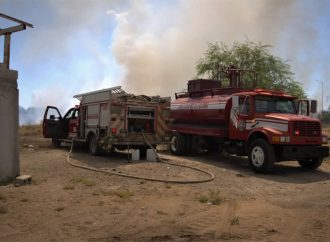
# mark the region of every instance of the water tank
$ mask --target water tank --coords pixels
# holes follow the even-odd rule
[[[199,79],[195,79],[197,80],[189,80],[187,84],[187,88],[188,92],[200,91],[203,90],[216,88],[220,88],[221,86],[221,82],[217,80]]]
[[[206,126],[215,125],[226,125],[229,121],[229,105],[226,105],[230,98],[230,95],[202,95],[204,96],[185,97],[176,99],[171,102],[171,119],[173,123],[180,124],[191,124],[195,125],[197,124]]]

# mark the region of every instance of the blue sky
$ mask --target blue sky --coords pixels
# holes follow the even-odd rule
[[[315,1],[307,0],[292,1],[272,0],[162,0],[153,1],[87,0],[0,0],[0,12],[23,20],[33,24],[35,28],[12,34],[11,68],[19,71],[20,105],[26,108],[31,106],[43,108],[47,105],[57,105],[63,110],[78,102],[71,97],[78,93],[120,85],[129,92],[153,95],[157,94],[169,96],[185,88],[187,80],[195,75],[194,69],[196,62],[206,50],[208,42],[223,41],[229,45],[235,41],[244,41],[247,36],[250,40],[273,45],[272,53],[290,62],[297,79],[303,86],[310,98],[321,100],[321,81],[324,86],[324,108],[330,105],[330,83],[327,79],[330,75],[329,20],[330,1],[322,0]],[[6,21],[0,21],[0,29],[11,24]],[[3,44],[0,43],[0,51],[3,52]]]

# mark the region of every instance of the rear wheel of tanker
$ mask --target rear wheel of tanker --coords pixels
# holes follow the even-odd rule
[[[185,153],[185,142],[186,144],[185,136],[177,132],[175,133],[173,133],[170,140],[171,141],[170,146],[170,150],[172,154],[177,155],[181,155]]]
[[[255,171],[261,173],[266,173],[270,171],[273,167],[275,160],[275,155],[274,148],[264,139],[256,139],[251,142],[251,143],[248,150],[248,155],[250,167]]]
[[[303,168],[305,169],[314,170],[321,166],[322,162],[323,162],[323,158],[319,157],[313,157],[315,158],[311,158],[298,160],[299,165]]]
[[[100,151],[99,145],[97,139],[96,134],[95,136],[94,134],[90,136],[89,141],[89,150],[90,154],[94,155],[98,155]]]

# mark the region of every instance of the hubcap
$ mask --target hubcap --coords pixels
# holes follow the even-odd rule
[[[256,167],[261,167],[263,165],[265,157],[263,149],[259,146],[255,146],[252,150],[251,158],[252,162],[252,164]]]
[[[171,140],[171,148],[173,151],[177,151],[178,139],[177,137],[173,136]]]

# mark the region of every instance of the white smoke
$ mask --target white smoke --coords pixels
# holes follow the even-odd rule
[[[280,56],[283,60],[289,60],[296,75],[296,79],[300,82],[311,97],[319,96],[320,90],[310,90],[315,84],[313,80],[316,70],[325,79],[329,67],[328,60],[320,58],[320,51],[316,51],[317,46],[323,44],[318,41],[322,31],[317,25],[315,18],[326,14],[326,1],[313,2],[309,1],[281,0],[254,0],[250,1],[240,0],[233,1],[219,0],[183,0],[170,2],[166,6],[158,7],[147,1],[131,1],[127,8],[121,12],[111,10],[107,12],[113,16],[117,23],[112,40],[111,49],[119,65],[124,66],[126,71],[124,76],[125,84],[131,91],[149,94],[158,93],[164,95],[171,95],[185,87],[187,80],[194,77],[196,61],[202,57],[207,48],[207,43],[213,43],[217,41],[222,41],[229,45],[236,41],[243,41],[247,38],[251,41],[274,45],[273,54]],[[318,70],[323,62],[324,68]]]
[[[19,107],[19,125],[40,124],[39,123],[42,121],[43,115],[44,110],[40,108],[32,107],[30,107],[26,109],[24,107],[20,106]]]
[[[39,107],[49,105],[55,105],[66,109],[77,101],[71,97],[75,94],[123,84],[125,91],[142,94],[170,96],[186,87],[186,81],[194,77],[196,63],[203,55],[207,48],[207,43],[224,42],[229,46],[235,41],[245,41],[246,37],[251,41],[274,45],[273,54],[289,60],[298,81],[302,83],[305,90],[312,98],[321,97],[321,84],[313,80],[323,81],[325,91],[330,87],[327,80],[330,68],[328,58],[330,51],[327,44],[329,18],[327,13],[330,3],[325,0],[314,1],[304,0],[189,0],[165,1],[129,0],[125,1],[113,0],[74,0],[70,1],[56,0],[39,1],[1,0],[0,5],[1,9],[13,9],[6,14],[26,20],[36,25],[33,30],[25,31],[19,46],[15,46],[16,36],[12,37],[14,51],[18,49],[20,58],[14,56],[13,63],[18,60],[17,68],[20,72],[19,82],[30,83],[31,90],[20,87],[20,98],[30,97],[30,105]],[[324,107],[328,107],[330,101],[324,93]],[[22,71],[29,68],[30,79],[26,80],[27,74]]]

